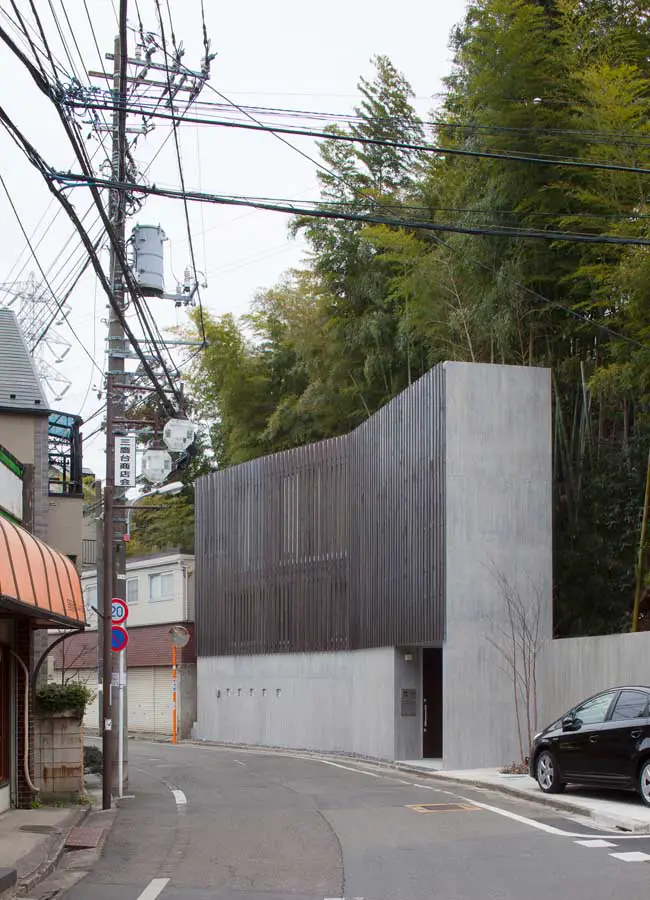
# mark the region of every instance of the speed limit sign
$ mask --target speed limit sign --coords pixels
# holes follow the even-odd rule
[[[112,598],[112,610],[111,612],[112,624],[119,625],[126,621],[128,614],[128,606],[124,600],[117,598]]]

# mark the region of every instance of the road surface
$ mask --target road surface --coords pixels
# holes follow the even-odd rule
[[[237,900],[325,900],[331,898],[374,900],[547,900],[606,900],[619,895],[628,900],[646,900],[650,894],[650,838],[608,837],[546,808],[485,791],[441,785],[388,769],[368,769],[345,761],[321,761],[296,755],[218,749],[213,747],[132,742],[130,746],[130,798],[123,800],[100,860],[86,876],[63,895],[66,900]],[[44,882],[39,897],[51,897]]]

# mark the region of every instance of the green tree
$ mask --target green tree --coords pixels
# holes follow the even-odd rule
[[[308,217],[294,220],[292,230],[304,233],[310,249],[306,265],[256,297],[250,314],[237,323],[232,317],[207,318],[209,349],[194,362],[191,396],[204,424],[214,461],[221,467],[350,430],[437,362],[448,359],[551,367],[554,389],[555,622],[560,634],[592,633],[625,627],[633,595],[634,557],[650,429],[648,418],[650,379],[649,335],[650,255],[645,248],[425,231]],[[473,0],[452,36],[453,65],[432,133],[417,117],[408,80],[384,57],[376,57],[374,79],[361,79],[355,117],[322,142],[321,199],[330,209],[351,210],[451,225],[650,237],[646,177],[641,173],[565,166],[543,160],[578,160],[650,169],[650,35],[646,5],[639,0]],[[395,148],[394,142],[421,144],[429,139],[449,150],[529,156],[530,162]],[[333,140],[337,131],[376,142],[357,144]]]

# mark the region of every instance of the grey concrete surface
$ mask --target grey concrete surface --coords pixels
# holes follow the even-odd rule
[[[322,900],[329,898],[376,900],[484,900],[546,900],[550,897],[570,895],[575,900],[605,900],[622,894],[628,900],[647,900],[650,839],[608,835],[538,805],[467,786],[433,785],[418,775],[340,761],[269,752],[221,749],[192,745],[160,745],[137,742],[130,745],[134,797],[123,800],[101,857],[86,877],[59,896],[68,900],[145,900],[158,883],[160,900]],[[33,900],[51,897],[45,882]],[[612,854],[633,854],[629,862]]]
[[[0,867],[16,867],[19,882],[30,884],[37,880],[40,872],[43,878],[51,868],[61,852],[65,838],[70,829],[81,824],[88,812],[88,807],[62,808],[44,807],[26,810],[12,810],[0,815]]]
[[[544,647],[539,661],[540,683],[544,687],[541,694],[540,725],[546,725],[582,700],[602,690],[619,685],[632,684],[650,685],[650,632],[633,633],[552,640]]]
[[[445,461],[446,501],[446,637],[443,651],[443,755],[445,768],[468,768],[503,765],[520,757],[511,677],[497,644],[507,653],[511,652],[506,601],[499,582],[504,577],[529,612],[529,626],[539,603],[539,639],[552,637],[552,479],[550,371],[539,368],[445,363],[446,450]],[[468,734],[480,735],[480,740],[468,740]]]
[[[223,742],[332,751],[346,751],[387,759],[394,759],[395,695],[395,651],[392,647],[358,651],[302,654],[277,654],[223,657],[200,657],[197,662],[197,705],[198,725],[194,733],[201,739]]]
[[[395,649],[395,690],[394,696],[395,702],[395,745],[394,754],[390,759],[401,759],[418,758],[422,755],[423,739],[422,662],[422,651],[418,648],[403,647]],[[403,690],[415,690],[416,704],[416,715],[403,715],[401,698]]]

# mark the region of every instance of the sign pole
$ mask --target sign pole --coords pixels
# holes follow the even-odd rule
[[[124,659],[126,651],[122,650],[119,654],[119,724],[118,747],[118,783],[119,797],[123,797],[124,754],[124,690],[125,672]]]
[[[172,650],[172,743],[177,745],[177,649],[186,647],[190,639],[190,635],[187,629],[181,625],[174,625],[169,629],[168,636]]]
[[[177,647],[173,643],[172,648],[172,743],[177,744]]]

